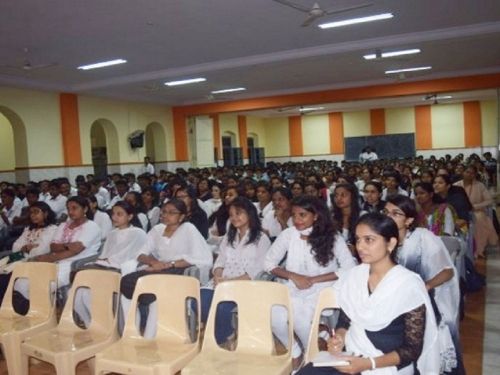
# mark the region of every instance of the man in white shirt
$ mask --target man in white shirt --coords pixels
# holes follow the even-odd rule
[[[368,146],[362,150],[362,152],[359,157],[359,161],[362,163],[367,162],[378,160],[378,157],[376,153]]]
[[[50,182],[47,180],[42,180],[40,183],[40,194],[39,201],[45,201],[50,198],[50,194],[49,189]]]
[[[6,188],[1,192],[0,197],[1,201],[0,206],[0,251],[5,250],[4,246],[9,237],[9,229],[13,223],[13,219],[21,214],[22,206],[19,199],[17,203],[15,203],[16,196],[14,190],[10,188]]]
[[[145,173],[147,173],[151,175],[155,174],[155,169],[152,163],[151,162],[150,157],[146,156],[145,158],[144,156],[144,169]]]
[[[51,180],[49,187],[50,197],[44,201],[46,202],[55,214],[58,221],[67,217],[67,212],[66,205],[67,199],[64,195],[60,194],[60,183],[56,180]]]

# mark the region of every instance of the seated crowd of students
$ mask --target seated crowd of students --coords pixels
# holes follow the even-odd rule
[[[459,301],[459,276],[447,250],[439,236],[456,236],[468,242],[475,256],[484,257],[487,245],[496,245],[498,239],[491,213],[493,200],[487,188],[495,179],[477,154],[466,159],[460,156],[399,161],[378,160],[367,164],[311,160],[303,163],[268,164],[267,169],[248,166],[179,170],[174,173],[163,171],[156,175],[115,174],[104,180],[78,176],[74,188],[66,178],[25,184],[0,183],[0,248],[5,256],[1,263],[0,298],[5,293],[13,266],[18,261],[58,262],[58,287],[70,285],[75,273],[71,266],[74,261],[94,256],[83,268],[99,268],[121,273],[121,310],[126,317],[138,277],[154,273],[183,274],[187,268],[194,266],[201,270],[201,321],[206,322],[215,287],[226,280],[251,280],[266,272],[285,280],[290,292],[294,314],[293,324],[295,335],[291,350],[295,368],[299,370],[311,327],[311,322],[320,290],[333,286],[337,291],[341,313],[335,334],[326,332],[330,352],[348,350],[364,357],[349,357],[351,366],[337,370],[353,373],[382,367],[401,374],[426,373],[436,365],[441,373],[464,373],[458,331]],[[231,316],[234,307],[230,302],[218,305],[216,339],[221,346],[234,338]],[[287,313],[276,306],[272,313],[272,331],[283,346],[288,344]],[[142,295],[140,303],[149,307],[144,330],[146,338],[155,335],[154,295]],[[88,326],[90,319],[88,295],[83,290],[75,299],[75,310],[83,323]],[[30,288],[19,279],[14,286],[18,311],[26,311]],[[336,368],[319,369],[307,365],[300,374],[336,374]]]

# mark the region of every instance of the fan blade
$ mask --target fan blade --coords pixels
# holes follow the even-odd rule
[[[343,8],[339,8],[328,10],[330,11],[325,11],[325,14],[329,15],[341,13],[357,9],[359,9],[371,6],[374,4],[372,3],[366,3],[364,4],[360,4]]]
[[[59,64],[54,62],[54,63],[45,64],[31,65],[26,65],[21,68],[28,71],[31,70],[42,69],[50,67],[56,66]]]
[[[286,6],[290,7],[303,12],[309,13],[310,11],[310,9],[300,4],[295,3],[287,0],[272,0]]]
[[[311,14],[302,24],[301,26],[303,27],[307,27],[308,26],[312,23],[317,19],[323,16],[322,14]]]

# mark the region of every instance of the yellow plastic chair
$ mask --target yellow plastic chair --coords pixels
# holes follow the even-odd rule
[[[208,319],[201,353],[181,371],[183,375],[217,374],[240,375],[250,374],[254,375],[277,374],[289,375],[292,369],[291,352],[291,346],[293,335],[293,320],[289,292],[286,286],[275,282],[257,281],[227,281],[218,285],[215,291]],[[214,334],[217,305],[225,301],[234,301],[237,305],[238,322],[237,345],[235,351],[229,351],[222,348],[217,344]],[[274,305],[282,305],[288,310],[289,334],[287,353],[280,355],[275,354],[274,343],[271,325],[271,313]]]
[[[0,309],[0,341],[7,364],[8,373],[12,375],[20,374],[22,365],[21,360],[20,347],[21,343],[25,338],[54,327],[57,323],[55,309],[55,297],[53,294],[56,288],[57,278],[57,269],[56,265],[52,263],[32,262],[18,262],[14,269]],[[28,313],[24,316],[15,312],[12,303],[12,297],[15,281],[20,278],[24,278],[28,279],[30,288],[30,304]]]
[[[114,309],[119,291],[120,279],[120,274],[112,271],[96,270],[84,270],[77,273],[58,326],[54,328],[30,337],[21,344],[22,366],[23,374],[29,374],[29,358],[33,357],[46,362],[52,363],[56,369],[57,374],[64,375],[75,374],[77,364],[84,360],[93,359],[95,354],[116,341],[118,337],[116,323],[116,316]],[[73,316],[73,303],[76,291],[81,287],[86,287],[90,289],[91,299],[91,323],[87,329],[82,329],[75,324]],[[90,364],[91,369],[94,365]]]
[[[338,303],[337,305],[334,289],[331,287],[322,290],[319,295],[312,322],[307,349],[304,358],[305,363],[309,363],[316,356],[319,351],[318,344],[318,329],[322,315],[322,312],[326,309],[335,309],[339,308]]]
[[[174,374],[181,370],[199,351],[198,334],[196,334],[196,341],[192,342],[190,336],[186,311],[191,312],[191,301],[196,301],[197,306],[197,327],[199,327],[200,305],[200,293],[199,282],[196,278],[178,275],[165,275],[157,274],[144,276],[138,279],[127,318],[122,338],[116,343],[96,355],[95,374],[103,374],[111,372],[116,372],[124,374],[146,374],[150,375],[169,374]],[[137,306],[140,294],[155,294],[158,315],[156,336],[148,340],[139,334],[136,325],[138,311]]]

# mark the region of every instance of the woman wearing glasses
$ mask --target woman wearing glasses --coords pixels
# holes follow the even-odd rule
[[[416,228],[417,220],[417,211],[414,201],[405,196],[397,195],[388,198],[385,208],[384,213],[396,222],[399,233],[398,263],[421,276],[430,294],[434,299],[437,308],[436,315],[439,326],[441,349],[441,361],[444,371],[449,372],[457,369],[457,362],[461,366],[458,331],[459,291],[457,274],[447,249],[441,240],[426,228]],[[449,338],[451,332],[453,343]]]
[[[182,274],[186,268],[194,265],[200,268],[212,266],[212,255],[203,237],[194,225],[187,221],[187,209],[185,204],[182,200],[174,198],[162,206],[162,223],[153,227],[147,235],[147,240],[140,250],[137,259],[140,265],[138,271],[128,274],[122,278],[121,285],[123,316],[126,317],[137,281],[140,277],[151,274]],[[151,295],[145,295],[140,298],[140,303],[149,305],[156,299]],[[154,336],[155,325],[147,324],[144,335],[150,337]],[[154,319],[148,319],[148,323],[153,323]]]

